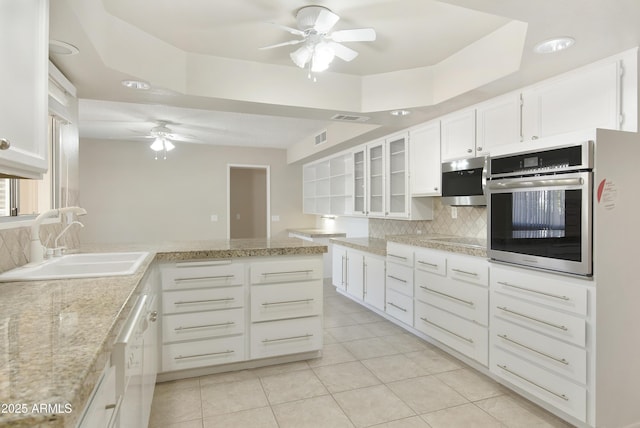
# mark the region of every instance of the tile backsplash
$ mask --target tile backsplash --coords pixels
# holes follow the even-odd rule
[[[444,234],[478,238],[486,238],[487,230],[487,212],[486,207],[456,207],[457,213],[457,218],[452,218],[452,207],[442,204],[440,198],[434,198],[434,220],[428,220],[414,221],[379,219],[369,219],[369,236],[376,238],[383,238],[387,235],[428,234]]]
[[[17,227],[19,228],[4,229],[0,230],[0,273],[23,265],[29,262],[30,244],[30,227]],[[66,225],[63,223],[52,223],[50,224],[43,224],[40,229],[41,242],[45,242],[49,237],[49,247],[53,246],[53,241],[63,229]],[[58,244],[70,249],[76,249],[80,247],[79,228],[74,226],[59,240]]]

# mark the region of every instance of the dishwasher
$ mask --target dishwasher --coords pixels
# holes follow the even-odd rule
[[[143,418],[143,372],[144,350],[144,334],[149,325],[148,313],[151,301],[147,295],[142,295],[138,299],[129,319],[115,343],[112,355],[112,363],[116,370],[116,392],[119,399],[119,405],[116,410],[114,427],[122,428],[140,428]]]

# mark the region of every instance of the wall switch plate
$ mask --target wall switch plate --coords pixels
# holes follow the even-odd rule
[[[456,219],[458,215],[457,211],[457,207],[453,206],[451,208],[451,217],[452,219]]]
[[[273,222],[279,222],[280,220],[280,216],[278,215],[273,215],[271,218]]]
[[[218,215],[214,214],[213,213],[210,217],[210,221],[213,222],[217,222],[218,220]]]

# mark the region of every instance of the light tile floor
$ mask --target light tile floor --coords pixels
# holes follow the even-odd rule
[[[390,428],[521,427],[567,427],[571,426],[433,346],[337,293],[330,284],[325,284],[324,352],[321,358],[300,362],[200,377],[158,384],[155,391],[150,422],[150,428],[295,428],[386,427]]]

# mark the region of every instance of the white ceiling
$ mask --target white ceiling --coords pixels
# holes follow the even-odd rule
[[[170,121],[169,128],[203,143],[279,147],[289,147],[331,125],[334,113],[368,116],[371,130],[342,144],[353,144],[418,123],[442,114],[640,45],[640,0],[450,0],[233,0],[191,0],[185,3],[162,0],[57,0],[51,2],[50,38],[71,43],[81,50],[74,56],[51,55],[51,59],[77,87],[80,99],[80,138],[136,140],[160,120]],[[293,66],[288,55],[295,47],[261,50],[257,48],[296,38],[271,23],[295,27],[295,13],[300,7],[311,4],[326,6],[342,17],[333,29],[374,27],[378,37],[374,42],[347,43],[361,54],[349,64],[336,59],[327,73],[320,74],[316,83],[306,79],[306,71]],[[459,84],[444,97],[435,97],[439,80],[427,81],[434,68],[472,49],[474,66],[447,75],[467,74],[466,79],[488,74],[474,85]],[[558,35],[571,35],[577,40],[575,47],[565,52],[544,56],[530,52],[538,41]],[[504,36],[483,55],[476,42],[502,32],[511,23],[520,23],[527,32],[521,43]],[[121,79],[136,78],[151,82],[150,91],[133,91],[120,86]],[[389,115],[388,109],[407,107],[414,113],[400,120]],[[405,76],[425,76],[425,85],[402,86]],[[392,83],[387,90],[374,83],[386,79]],[[501,64],[503,48],[506,66]]]

